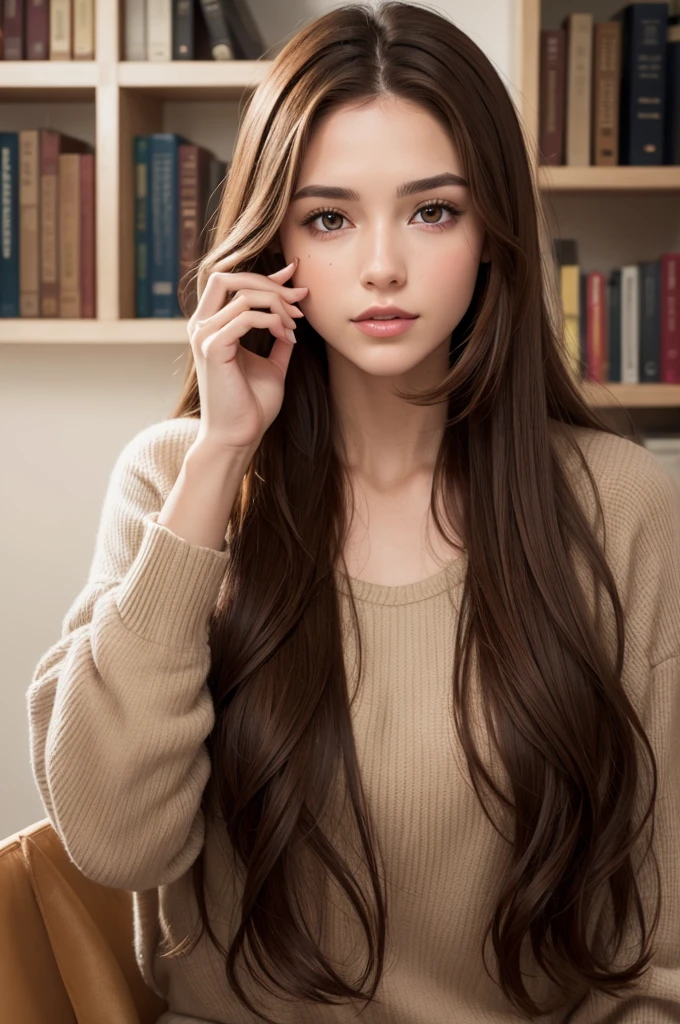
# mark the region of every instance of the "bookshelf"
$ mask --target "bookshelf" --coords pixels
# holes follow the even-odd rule
[[[164,109],[169,103],[226,102],[235,105],[264,78],[269,61],[126,62],[122,58],[124,0],[97,0],[95,61],[0,61],[0,104],[93,103],[96,180],[96,271],[97,319],[80,320],[25,318],[0,320],[1,342],[20,344],[188,344],[184,320],[134,318],[134,211],[132,141],[135,134],[176,129],[164,126]],[[630,204],[659,200],[673,203],[671,215],[680,225],[680,167],[540,167],[537,162],[540,30],[551,5],[560,17],[563,9],[592,9],[597,17],[606,18],[620,5],[604,0],[593,0],[584,7],[566,0],[519,0],[517,52],[519,110],[542,197],[550,202],[618,201]],[[593,405],[653,410],[671,414],[680,429],[680,384],[584,384],[584,394]],[[671,247],[666,238],[658,238],[658,250]],[[668,220],[668,213],[654,222],[659,225]],[[680,247],[677,228],[673,248]]]

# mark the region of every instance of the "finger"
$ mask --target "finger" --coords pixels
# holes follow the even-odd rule
[[[284,301],[277,293],[263,290],[259,291],[245,289],[239,291],[229,303],[221,308],[215,315],[203,321],[197,321],[192,326],[192,331],[198,341],[220,329],[230,321],[248,309],[265,307],[278,313],[286,326],[291,329],[295,328],[296,322],[286,308],[289,304]],[[290,307],[300,313],[297,307]]]
[[[227,293],[249,288],[272,290],[288,299],[293,298],[301,299],[307,292],[307,288],[288,288],[259,274],[219,272],[213,271],[210,275],[203,293],[191,320],[191,327],[200,321],[206,320],[220,310],[225,304]]]

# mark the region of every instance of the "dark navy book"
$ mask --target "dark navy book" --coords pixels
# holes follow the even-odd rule
[[[149,141],[147,135],[134,136],[133,148],[135,171],[135,312],[137,317],[150,317],[150,311],[149,240],[150,233],[149,224]]]
[[[608,309],[608,381],[613,382],[621,382],[621,268],[615,268],[610,272],[607,289]]]
[[[19,300],[19,132],[0,132],[0,178],[2,185],[0,192],[0,221],[2,225],[0,255],[0,317],[9,318],[20,317]]]
[[[640,329],[639,348],[639,382],[660,382],[661,306],[661,261],[639,262],[640,280],[640,293],[639,316]]]
[[[619,164],[624,165],[662,165],[664,154],[665,82],[666,43],[668,20],[668,3],[630,3],[610,19],[620,21],[622,28],[620,114],[620,141]]]

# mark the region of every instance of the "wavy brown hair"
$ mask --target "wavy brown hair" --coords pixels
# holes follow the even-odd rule
[[[538,965],[559,988],[563,1004],[593,987],[616,995],[645,972],[660,910],[648,928],[633,861],[645,823],[652,827],[657,780],[653,750],[621,683],[624,645],[623,612],[612,573],[555,445],[556,426],[590,480],[601,521],[602,509],[595,479],[568,428],[572,425],[616,433],[587,404],[565,358],[563,327],[541,205],[520,119],[505,87],[487,57],[454,23],[415,3],[340,6],[305,26],[282,49],[246,104],[210,245],[181,298],[189,318],[216,262],[231,256],[231,269],[271,274],[278,267],[273,244],[294,189],[305,145],[321,119],[343,104],[369,104],[388,94],[418,103],[451,134],[470,186],[470,198],[486,227],[491,262],[481,265],[471,305],[451,336],[449,373],[435,388],[400,396],[421,406],[447,401],[448,414],[434,473],[430,511],[443,537],[454,523],[468,555],[452,670],[452,703],[457,728],[478,799],[493,825],[481,788],[493,793],[507,814],[511,860],[480,950],[491,936],[503,992],[525,1017],[547,1012],[530,997],[520,970],[520,950],[527,941]],[[215,723],[207,742],[213,768],[202,799],[206,814],[213,799],[245,873],[240,925],[227,952],[219,942],[209,921],[204,888],[204,847],[192,870],[201,926],[224,957],[228,982],[245,1006],[264,1020],[271,1021],[250,1002],[234,971],[247,942],[263,972],[286,995],[322,1003],[374,997],[383,972],[388,911],[352,730],[334,567],[342,562],[349,521],[347,468],[333,446],[325,343],[306,320],[299,319],[281,412],[267,431],[242,481],[226,532],[231,555],[209,630]],[[356,982],[341,977],[325,957],[300,910],[309,894],[311,862],[337,880],[361,922],[368,944],[366,968]],[[337,777],[342,777],[370,876],[368,895],[319,824]],[[498,785],[474,742],[470,687],[474,669],[481,681],[484,724],[502,767],[504,786]],[[612,645],[582,588],[572,555],[578,552],[597,590],[609,595]],[[190,352],[186,383],[173,417],[200,417],[197,377]],[[614,960],[632,917],[640,924],[642,948],[632,962],[615,971]],[[268,330],[253,329],[240,343],[266,357],[274,340]],[[642,804],[642,755],[649,765],[650,795]],[[612,935],[597,930],[606,896]],[[198,937],[187,939],[166,956],[192,950]]]

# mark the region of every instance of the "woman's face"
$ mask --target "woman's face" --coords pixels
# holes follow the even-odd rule
[[[317,129],[306,150],[295,191],[278,235],[286,264],[297,256],[301,260],[291,283],[309,286],[308,294],[298,304],[309,322],[332,349],[368,374],[379,376],[399,376],[444,350],[447,356],[451,333],[460,322],[472,299],[480,261],[487,258],[484,227],[471,205],[468,188],[458,184],[438,184],[399,196],[398,189],[406,183],[448,173],[463,177],[463,170],[452,142],[434,118],[421,107],[401,99],[389,98],[362,109],[345,107],[332,113]],[[372,337],[362,332],[353,321],[369,306],[395,305],[418,316],[406,332],[389,337]],[[329,198],[320,194],[326,188],[352,190],[356,196]],[[295,199],[297,192],[311,187],[311,194]],[[451,205],[458,213],[436,203]]]

